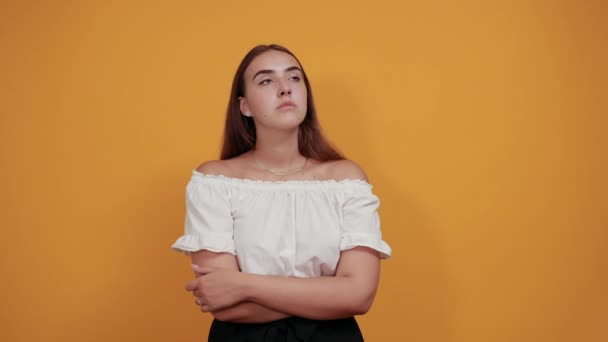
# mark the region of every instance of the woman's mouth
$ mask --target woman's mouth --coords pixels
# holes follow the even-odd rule
[[[277,107],[278,110],[285,111],[290,110],[296,107],[296,106],[293,102],[289,101],[283,103]]]

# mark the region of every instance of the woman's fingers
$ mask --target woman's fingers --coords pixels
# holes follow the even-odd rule
[[[200,276],[205,275],[214,271],[216,269],[209,267],[201,267],[195,264],[191,264],[192,269],[196,272],[197,276]]]
[[[193,291],[197,289],[198,289],[198,278],[187,283],[185,287],[186,291]]]
[[[200,310],[203,312],[210,312],[210,307],[202,299],[202,293],[199,288],[200,284],[199,281],[199,277],[206,275],[214,271],[216,269],[209,267],[199,267],[198,265],[192,264],[191,266],[195,273],[197,278],[187,283],[185,287],[186,290],[191,292],[196,297],[195,304],[200,306]]]
[[[210,312],[210,310],[209,306],[205,303],[203,302],[202,298],[197,297],[196,301],[195,299],[195,304],[199,306],[201,312]]]

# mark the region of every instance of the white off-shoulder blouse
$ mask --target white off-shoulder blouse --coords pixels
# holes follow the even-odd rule
[[[267,181],[235,178],[202,173],[194,170],[186,189],[186,203],[185,234],[177,239],[172,248],[188,255],[192,252],[205,249],[214,252],[225,252],[236,255],[241,271],[254,274],[308,277],[335,275],[341,251],[360,246],[364,246],[378,251],[381,258],[389,258],[392,249],[382,240],[378,213],[379,199],[372,191],[372,186],[364,180],[305,180]]]

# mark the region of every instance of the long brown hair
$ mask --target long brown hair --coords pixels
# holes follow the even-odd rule
[[[244,73],[251,62],[259,55],[269,50],[275,50],[284,52],[294,57],[302,69],[303,78],[307,89],[307,110],[306,115],[298,130],[298,145],[299,151],[303,156],[320,161],[341,160],[345,157],[333,147],[324,136],[318,120],[314,104],[311,86],[307,76],[297,57],[285,47],[274,44],[269,45],[259,45],[250,50],[242,60],[234,76],[227,110],[222,149],[220,159],[224,160],[232,158],[253,149],[256,142],[256,129],[252,118],[241,115],[239,97],[244,96],[245,92]]]

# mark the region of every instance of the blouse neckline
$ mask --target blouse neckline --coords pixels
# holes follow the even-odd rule
[[[347,185],[351,184],[356,185],[360,185],[371,189],[372,185],[366,181],[361,179],[352,179],[348,178],[337,180],[333,179],[317,180],[281,180],[277,181],[242,178],[231,177],[223,175],[205,173],[192,169],[193,176],[209,180],[216,180],[216,181],[234,184],[270,186],[284,185],[301,186],[322,185],[320,186],[333,185]]]

